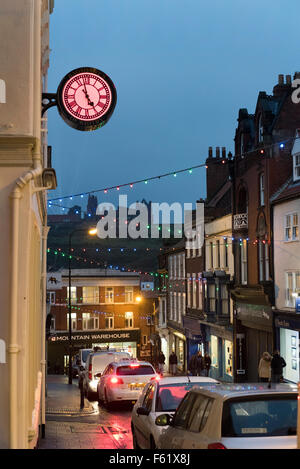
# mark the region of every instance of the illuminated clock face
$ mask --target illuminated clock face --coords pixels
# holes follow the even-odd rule
[[[79,130],[94,130],[104,125],[110,117],[114,109],[116,102],[116,91],[112,82],[108,76],[99,70],[87,67],[83,67],[72,71],[63,79],[59,86],[57,94],[58,108],[60,113],[66,122],[71,126]]]

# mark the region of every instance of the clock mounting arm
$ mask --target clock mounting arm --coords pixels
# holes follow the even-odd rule
[[[43,116],[46,111],[50,108],[56,106],[57,106],[57,93],[42,93],[42,111],[41,115]]]

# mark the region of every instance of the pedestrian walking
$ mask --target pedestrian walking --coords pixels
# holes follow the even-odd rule
[[[165,361],[165,356],[161,350],[158,357],[158,364],[159,374],[160,372],[161,376],[163,376]]]
[[[275,350],[271,361],[271,378],[273,383],[279,383],[283,378],[283,369],[286,365],[284,358],[280,356],[280,352],[277,350]]]
[[[204,374],[207,378],[209,375],[209,373],[211,365],[211,358],[207,352],[206,352],[204,356]]]
[[[84,367],[82,366],[80,366],[78,373],[78,384],[80,391],[80,408],[83,409],[84,407],[84,388],[83,384],[84,378]]]
[[[258,371],[259,381],[262,382],[270,382],[271,380],[271,363],[272,357],[268,352],[264,352],[259,362]]]
[[[204,372],[204,360],[201,351],[199,351],[197,357],[197,376],[203,376]]]
[[[192,355],[189,361],[188,368],[188,369],[192,375],[193,376],[197,376],[197,354],[193,354],[195,355]]]
[[[178,360],[176,355],[174,351],[173,350],[169,358],[170,370],[170,374],[171,372],[172,376],[175,376],[177,372],[177,368]]]

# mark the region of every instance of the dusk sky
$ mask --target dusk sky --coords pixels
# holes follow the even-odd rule
[[[109,122],[101,129],[91,132],[75,131],[63,121],[54,107],[48,111],[49,145],[52,145],[52,163],[57,173],[58,189],[49,193],[49,198],[89,191],[142,179],[204,163],[210,146],[226,146],[227,152],[234,150],[234,135],[239,108],[247,108],[253,114],[259,90],[271,94],[279,74],[292,75],[299,69],[299,2],[295,0],[253,0],[249,3],[242,0],[135,0],[61,0],[55,2],[55,7],[50,19],[50,62],[48,92],[56,92],[59,82],[69,71],[82,66],[91,66],[104,71],[114,81],[118,97],[117,106]],[[122,191],[131,203],[142,198],[158,202],[194,202],[200,197],[205,197],[205,167],[184,174],[134,186]],[[115,190],[105,194],[97,194],[98,200],[116,202],[119,193]],[[87,204],[78,198],[64,201],[63,206],[71,206],[77,203]],[[49,213],[63,213],[58,209],[50,209]]]

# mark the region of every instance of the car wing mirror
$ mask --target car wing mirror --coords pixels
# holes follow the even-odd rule
[[[136,412],[137,412],[138,415],[141,415],[148,416],[150,412],[150,410],[149,410],[144,407],[138,407]]]
[[[155,423],[158,426],[170,426],[172,422],[172,417],[168,414],[161,414],[156,418]]]
[[[97,378],[100,378],[101,377],[101,373],[99,373],[95,374],[96,379]]]

